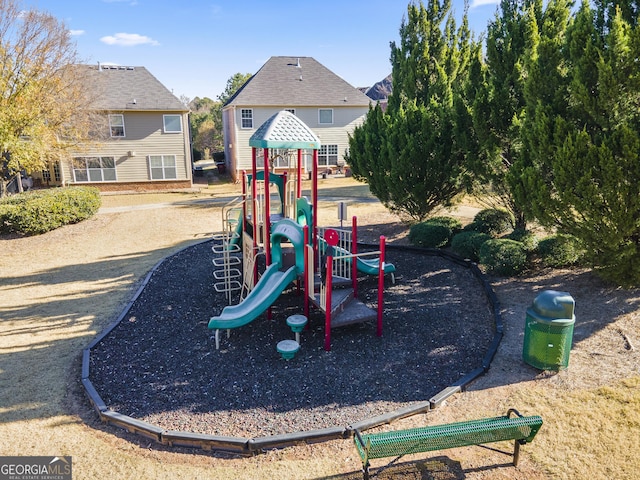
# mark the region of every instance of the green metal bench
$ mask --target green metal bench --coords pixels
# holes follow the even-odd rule
[[[519,457],[519,445],[531,442],[544,422],[540,416],[522,416],[516,409],[509,409],[505,416],[476,420],[380,433],[361,434],[356,428],[354,438],[355,445],[362,460],[364,479],[369,480],[369,463],[371,459],[382,458],[395,456],[399,458],[405,455],[438,450],[510,440],[515,440],[513,459],[513,464],[517,465]]]

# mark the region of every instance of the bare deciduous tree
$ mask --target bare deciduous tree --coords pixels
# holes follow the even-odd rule
[[[24,7],[17,0],[0,0],[0,151],[3,182],[14,173],[24,170],[28,173],[42,169],[50,162],[58,160],[67,149],[87,140],[89,131],[95,130],[95,116],[90,107],[92,99],[83,83],[78,71],[74,66],[77,62],[76,46],[64,24],[48,13]]]

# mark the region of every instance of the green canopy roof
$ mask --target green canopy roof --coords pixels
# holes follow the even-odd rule
[[[320,149],[320,140],[306,124],[293,114],[284,110],[275,114],[266,121],[254,132],[249,141],[250,147],[263,148],[304,149]]]

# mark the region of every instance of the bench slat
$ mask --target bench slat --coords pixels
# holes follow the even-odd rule
[[[512,418],[506,417],[500,417],[409,429],[396,431],[367,434],[360,436],[364,442],[364,448],[359,441],[355,441],[358,452],[363,461],[368,463],[368,459],[380,458],[466,446],[483,444],[507,440],[518,440],[524,443],[531,442],[542,424],[542,418],[538,416]]]

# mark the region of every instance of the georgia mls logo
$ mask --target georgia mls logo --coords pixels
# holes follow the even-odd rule
[[[72,480],[72,457],[68,456],[59,457],[43,456],[34,456],[26,457],[14,456],[10,457],[0,457],[0,480]]]

